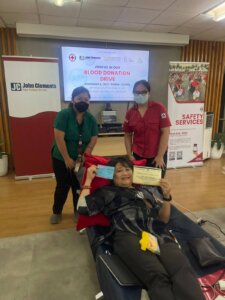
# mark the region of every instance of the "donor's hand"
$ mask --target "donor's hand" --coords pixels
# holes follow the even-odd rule
[[[71,158],[70,157],[65,160],[65,164],[67,168],[72,170],[73,168],[74,170],[75,165],[75,161]]]
[[[91,182],[92,182],[92,181],[96,175],[97,166],[93,165],[91,166],[87,169],[87,173],[86,182],[87,180]]]
[[[171,195],[171,185],[168,181],[167,179],[161,179],[160,182],[160,186],[162,190],[163,194],[163,195],[165,198],[169,198]]]

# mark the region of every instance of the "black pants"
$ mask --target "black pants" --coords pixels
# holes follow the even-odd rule
[[[123,261],[144,285],[147,290],[151,300],[203,300],[205,299],[201,291],[200,286],[192,270],[186,257],[182,253],[176,244],[172,242],[166,243],[159,247],[161,252],[159,256],[148,251],[150,250],[142,251],[139,243],[140,237],[127,232],[116,231],[113,238],[113,243],[114,251]]]
[[[154,158],[145,158],[140,156],[135,153],[133,153],[134,158],[137,160],[145,159],[147,160],[146,165],[146,166],[151,167],[156,167],[155,164],[156,163],[153,163]],[[166,151],[163,157],[165,165],[165,166],[162,170],[162,178],[164,178],[166,173],[167,159],[167,151]]]
[[[54,195],[54,198],[53,213],[57,214],[61,214],[69,192],[70,188],[72,188],[73,199],[74,211],[75,212],[79,196],[77,192],[80,188],[80,185],[78,180],[73,170],[68,169],[63,161],[53,158],[53,169],[55,174],[56,180],[56,187]]]

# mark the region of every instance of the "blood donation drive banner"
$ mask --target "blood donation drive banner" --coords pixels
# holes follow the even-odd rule
[[[203,141],[204,125],[203,121],[204,109],[205,93],[209,63],[189,62],[170,62],[169,65],[168,101],[168,112],[172,123],[168,149],[168,168],[195,166],[201,166],[203,163]]]
[[[44,176],[52,173],[51,160],[51,149],[53,141],[53,122],[56,114],[60,109],[60,96],[59,83],[58,60],[53,58],[43,58],[11,56],[3,56],[8,102],[10,124],[11,130],[12,144],[16,178],[34,176]]]
[[[92,101],[133,101],[132,89],[135,82],[141,79],[148,79],[149,67],[149,51],[139,50],[110,49],[73,47],[62,47],[62,60],[63,74],[64,100],[70,101],[72,92],[74,86],[85,86],[90,92]]]

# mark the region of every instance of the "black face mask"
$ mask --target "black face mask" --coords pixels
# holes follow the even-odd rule
[[[74,107],[75,107],[77,111],[82,112],[88,111],[87,110],[89,106],[89,104],[85,102],[81,101],[83,102],[74,103]]]

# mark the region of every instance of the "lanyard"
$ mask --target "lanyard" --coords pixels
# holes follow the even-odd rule
[[[82,134],[80,132],[79,136],[78,145],[78,150],[77,148],[78,153],[78,157],[81,156],[82,156],[83,152],[82,148],[83,144],[82,138]]]
[[[83,147],[82,135],[83,121],[80,125],[77,121],[78,131],[79,131],[78,146],[78,150],[77,148],[78,153],[78,157],[82,156],[83,154],[82,145]]]
[[[77,151],[78,151],[78,155],[75,166],[74,171],[74,172],[78,172],[79,171],[81,167],[83,162],[82,159],[83,152],[82,145],[83,147],[82,135],[82,131],[83,123],[79,124],[77,121],[77,124],[79,132],[78,146]]]

